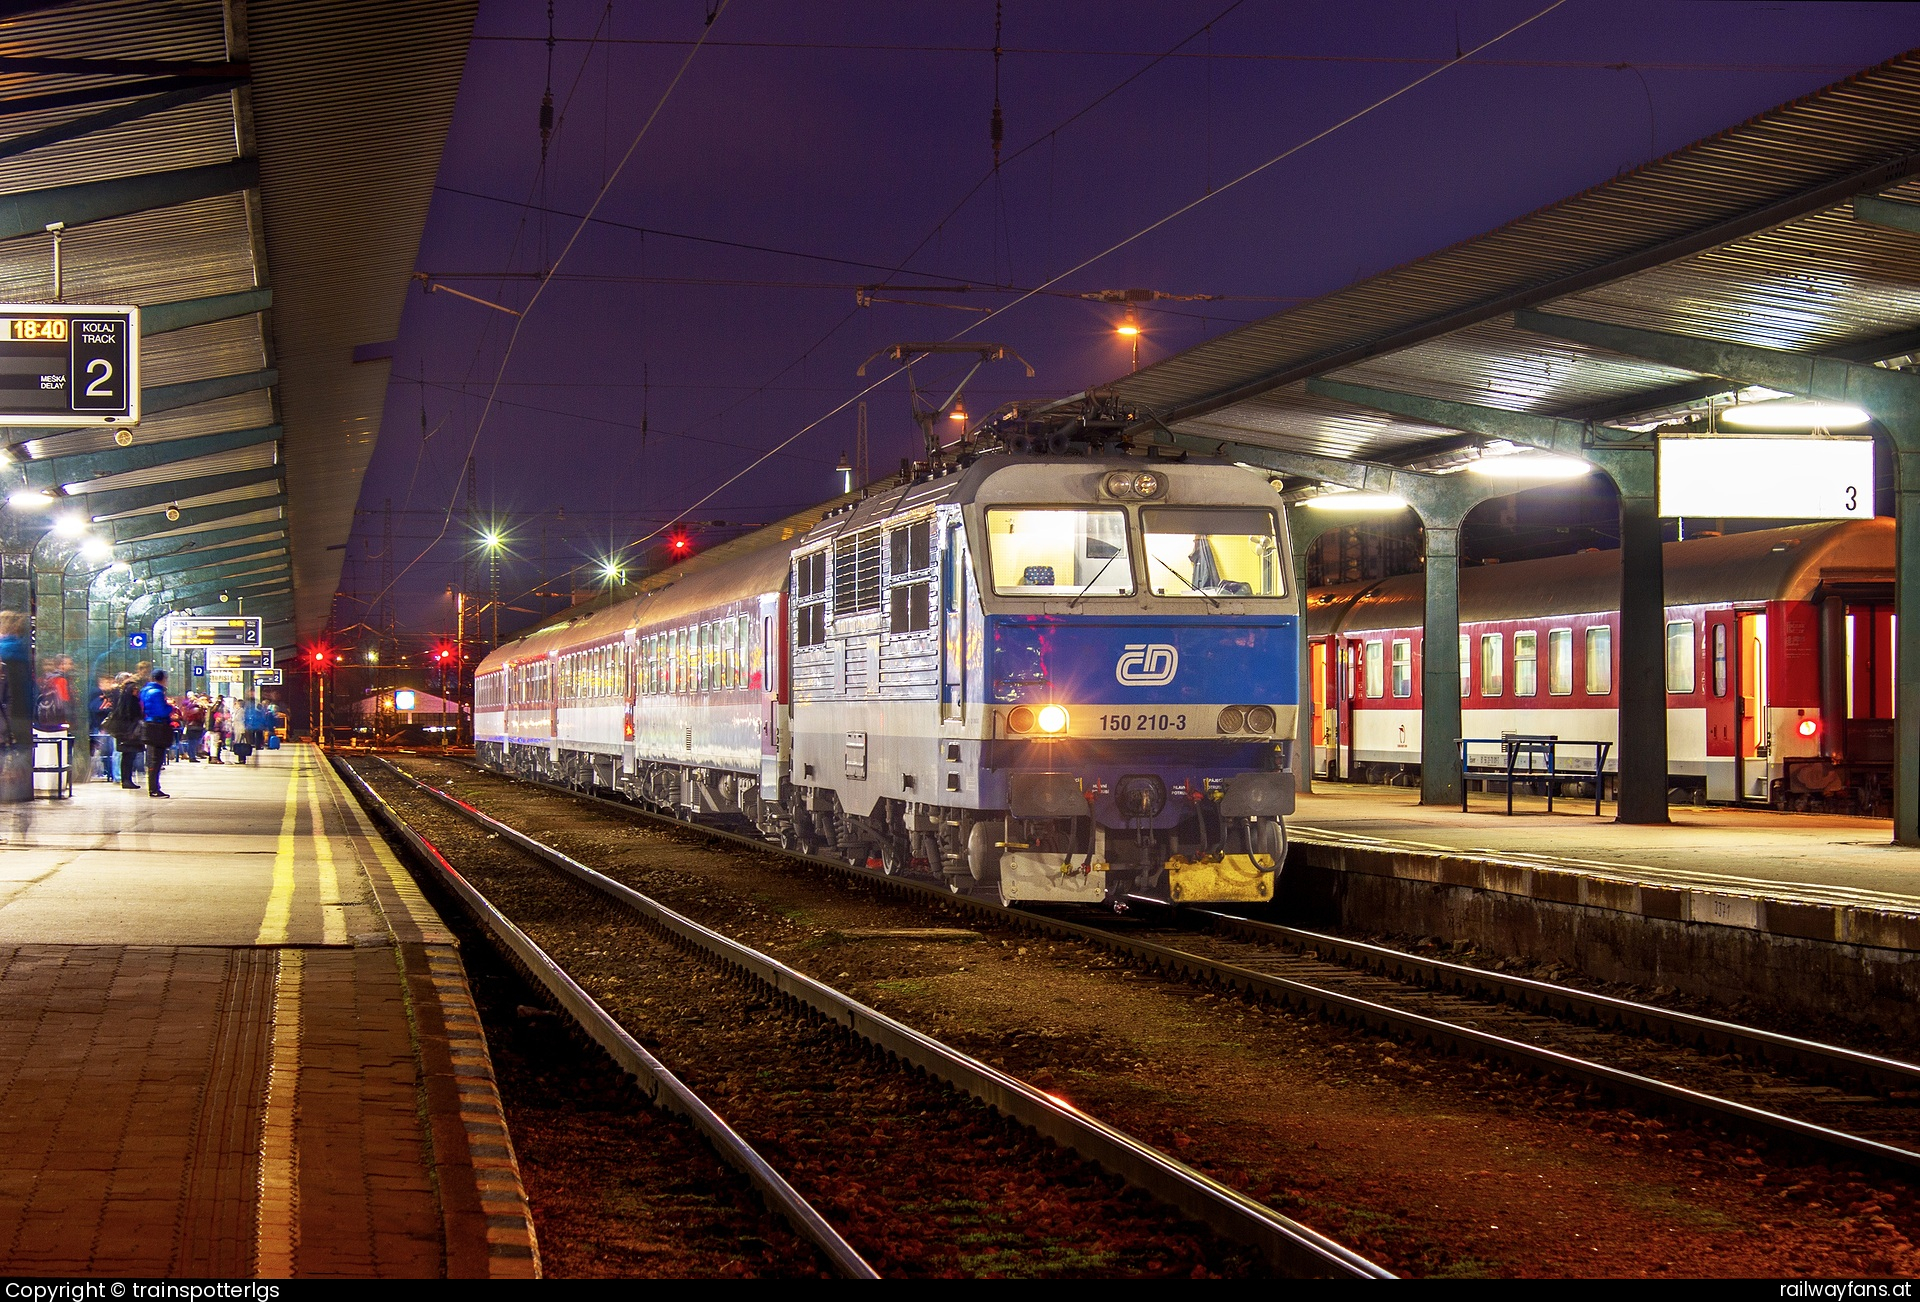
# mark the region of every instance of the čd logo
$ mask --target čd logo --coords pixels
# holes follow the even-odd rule
[[[1118,682],[1131,686],[1162,686],[1173,681],[1178,669],[1178,651],[1174,646],[1166,644],[1127,644],[1116,664],[1115,675]]]

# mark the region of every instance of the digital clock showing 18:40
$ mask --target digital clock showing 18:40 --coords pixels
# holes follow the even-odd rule
[[[69,321],[65,318],[15,318],[5,318],[5,338],[10,341],[31,342],[67,342],[69,335]]]

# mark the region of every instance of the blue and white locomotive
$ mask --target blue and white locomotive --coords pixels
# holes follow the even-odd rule
[[[480,761],[493,769],[620,793],[678,817],[747,824],[784,845],[944,880],[954,891],[996,891],[1003,901],[1100,903],[1139,894],[1177,902],[1270,900],[1284,852],[1301,647],[1299,607],[1279,502],[1265,478],[1225,463],[1132,456],[1023,456],[996,453],[894,482],[735,541],[645,580],[635,597],[537,631],[490,654],[476,670],[476,743]]]

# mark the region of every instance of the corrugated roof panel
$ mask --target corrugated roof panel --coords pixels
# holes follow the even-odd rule
[[[254,498],[275,496],[283,490],[277,483],[266,483],[188,498],[181,498],[170,504],[184,510],[196,507],[246,501]],[[102,521],[123,519],[160,514],[168,508],[163,505],[140,510],[92,516],[93,520]],[[222,520],[206,527],[226,527],[250,517],[235,517]],[[280,508],[272,508],[275,515],[280,514]]]
[[[227,431],[265,427],[274,423],[270,397],[267,390],[258,390],[206,402],[145,418],[134,430],[134,446]],[[109,450],[116,446],[115,431],[105,428],[65,432],[21,445],[31,459]]]
[[[278,444],[264,443],[191,459],[104,476],[62,486],[68,495],[83,495],[125,488],[180,482],[207,476],[261,468],[277,464]]]
[[[149,387],[261,370],[267,366],[267,355],[257,313],[210,323],[144,339],[142,350],[142,382]]]

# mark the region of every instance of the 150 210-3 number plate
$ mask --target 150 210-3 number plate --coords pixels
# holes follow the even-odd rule
[[[1098,715],[1099,730],[1106,734],[1161,735],[1178,735],[1189,730],[1189,715],[1185,712],[1115,712]]]

